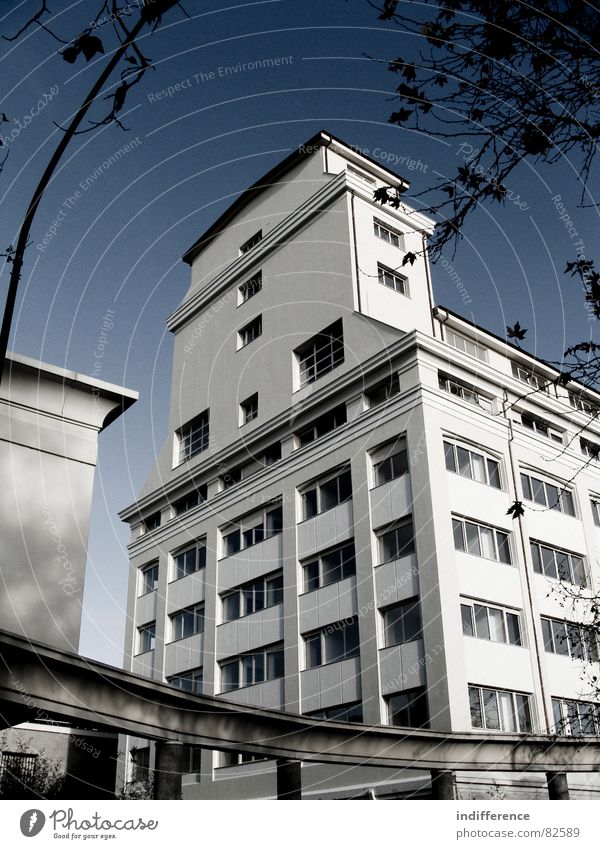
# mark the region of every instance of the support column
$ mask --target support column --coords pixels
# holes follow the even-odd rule
[[[548,789],[548,796],[550,800],[569,800],[570,798],[568,785],[567,774],[563,772],[546,772],[546,776]]]
[[[187,771],[189,764],[189,749],[186,745],[168,742],[156,742],[156,755],[154,773],[154,798],[162,800],[180,800],[182,796],[182,774]]]
[[[276,763],[277,769],[277,800],[302,800],[301,787],[301,762],[278,759]]]
[[[450,800],[455,799],[455,785],[454,774],[452,770],[431,769],[432,795],[433,799],[440,800]]]

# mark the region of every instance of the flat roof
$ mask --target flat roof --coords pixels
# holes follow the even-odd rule
[[[182,258],[187,264],[191,264],[200,251],[246,206],[256,197],[259,192],[269,187],[301,160],[313,154],[319,147],[334,145],[351,154],[354,161],[370,166],[369,170],[385,178],[401,192],[406,191],[410,186],[409,182],[349,144],[325,131],[321,130],[301,144],[286,157],[248,188],[228,207],[184,254]]]

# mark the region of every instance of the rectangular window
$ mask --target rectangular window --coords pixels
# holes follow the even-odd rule
[[[297,437],[299,442],[299,446],[303,447],[339,427],[343,426],[347,422],[346,411],[346,405],[342,404],[327,413],[322,415],[298,432]]]
[[[469,600],[462,600],[461,605],[461,616],[464,635],[497,642],[520,646],[522,645],[520,619],[518,613],[504,608],[480,604]]]
[[[377,268],[378,272],[378,279],[379,283],[403,295],[408,296],[408,277],[379,263],[378,264]]]
[[[531,554],[533,562],[534,571],[547,577],[563,581],[584,588],[586,587],[586,572],[584,558],[580,555],[547,546],[537,541],[531,541]]]
[[[563,437],[562,432],[555,428],[550,426],[548,421],[526,413],[521,413],[521,424],[525,427],[539,435],[543,436],[556,442],[563,443]]]
[[[239,287],[239,302],[243,303],[258,294],[262,289],[262,272],[260,270]]]
[[[190,422],[185,425],[176,433],[179,441],[178,450],[178,462],[180,464],[208,448],[209,444],[209,411],[207,410],[201,414]]]
[[[392,561],[412,554],[415,550],[414,535],[412,521],[409,517],[409,519],[381,528],[376,531],[376,535],[378,539],[379,551],[379,560],[380,564]]]
[[[594,498],[590,499],[593,517],[594,522],[596,526],[600,526],[600,499]]]
[[[315,633],[304,636],[306,652],[306,670],[326,664],[342,661],[359,655],[359,639],[358,622],[353,619],[346,619],[328,626]]]
[[[526,383],[535,390],[539,390],[549,393],[549,387],[552,381],[536,373],[529,368],[513,361],[511,365],[513,376],[522,382]]]
[[[170,615],[172,627],[172,641],[176,641],[194,635],[204,632],[204,604],[195,604]]]
[[[130,753],[131,769],[130,773],[132,782],[141,782],[148,781],[150,777],[150,746],[131,749]]]
[[[569,392],[569,402],[574,409],[590,417],[597,417],[600,413],[600,407],[597,403],[583,395],[581,393]]]
[[[394,228],[376,217],[373,220],[374,235],[395,247],[401,250],[405,250],[404,241],[404,235]]]
[[[307,712],[305,715],[313,719],[320,720],[324,720],[362,723],[363,717],[362,702],[351,703],[338,705],[315,711]]]
[[[154,650],[155,646],[156,628],[156,622],[152,622],[138,628],[138,653],[140,654]]]
[[[532,729],[531,695],[513,692],[469,685],[469,697],[472,727],[509,732],[530,733]]]
[[[243,348],[262,335],[262,315],[259,315],[238,331],[238,349]]]
[[[496,488],[501,489],[500,466],[498,461],[487,455],[448,441],[444,440],[444,446],[446,469],[460,475]]]
[[[386,402],[396,395],[400,394],[400,382],[399,375],[395,373],[365,390],[365,395],[368,406],[372,407],[382,403]]]
[[[404,475],[408,473],[408,457],[405,438],[402,438],[393,442],[386,448],[378,450],[373,456],[377,458],[374,463],[374,478],[375,486],[379,486]],[[385,455],[380,459],[382,454]]]
[[[582,454],[590,459],[597,460],[599,456],[600,452],[600,445],[583,438],[580,438],[580,447]]]
[[[258,393],[255,393],[240,404],[240,426],[247,424],[257,418],[258,414]]]
[[[509,534],[504,531],[457,517],[452,517],[455,550],[508,564],[512,563],[509,540]]]
[[[184,549],[173,554],[173,580],[177,580],[192,574],[206,567],[206,543],[203,539]]]
[[[523,496],[524,498],[545,507],[559,511],[571,516],[575,516],[574,502],[572,493],[561,486],[538,478],[528,473],[520,473]]]
[[[254,234],[240,246],[240,256],[246,253],[256,246],[262,239],[262,229]]]
[[[207,499],[207,485],[203,484],[189,493],[173,502],[173,507],[176,517],[194,508]]]
[[[284,655],[283,644],[276,644],[265,648],[230,659],[221,664],[221,691],[226,692],[259,683],[284,677]]]
[[[171,685],[187,692],[193,693],[198,695],[202,695],[203,677],[203,668],[198,668],[193,670],[182,672],[177,675],[169,677],[166,681]]]
[[[552,653],[568,656],[572,658],[589,662],[597,662],[599,658],[599,647],[596,629],[577,623],[542,617],[541,619],[545,650]]]
[[[304,580],[304,592],[310,592],[340,581],[356,574],[355,550],[353,541],[321,555],[302,564]]]
[[[600,704],[552,697],[552,703],[554,722],[554,733],[563,736],[584,736],[600,734]]]
[[[344,362],[343,323],[340,319],[296,349],[295,353],[299,366],[299,382],[300,388],[315,381],[331,371]]]
[[[274,503],[266,507],[264,511],[250,514],[237,522],[235,527],[223,533],[223,557],[229,556],[282,532],[283,528],[283,509],[281,504]]]
[[[491,400],[480,393],[473,386],[444,375],[440,373],[438,378],[439,388],[447,393],[467,402],[480,407],[489,413],[492,408]]]
[[[425,688],[416,688],[398,693],[387,698],[388,720],[390,725],[409,728],[427,728],[429,724],[427,698]]]
[[[254,581],[240,586],[222,596],[224,622],[231,621],[283,602],[283,572],[276,572],[262,577]]]
[[[160,526],[161,522],[161,513],[162,512],[158,511],[144,519],[142,524],[144,533],[150,532],[156,529]]]
[[[339,505],[352,498],[352,486],[351,473],[348,469],[333,477],[320,482],[302,493],[303,516],[305,520]]]
[[[140,571],[141,583],[139,596],[144,595],[148,593],[156,591],[158,587],[159,573],[159,565],[158,561],[153,561],[153,562],[142,567]]]
[[[384,633],[384,646],[388,647],[402,644],[422,638],[420,607],[418,599],[415,597],[390,607],[383,611]]]
[[[446,341],[455,348],[463,352],[484,362],[487,362],[487,349],[471,339],[450,330],[446,330]]]
[[[266,761],[268,759],[260,755],[255,755],[248,753],[246,753],[231,751],[219,753],[219,768],[224,768],[237,766]]]

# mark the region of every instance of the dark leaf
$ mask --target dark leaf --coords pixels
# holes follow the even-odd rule
[[[506,515],[512,515],[512,519],[516,519],[524,515],[524,509],[523,505],[521,501],[516,500],[508,509]]]
[[[61,54],[64,60],[71,64],[74,64],[78,57],[80,52],[79,48],[75,46],[69,46],[63,50]]]
[[[417,255],[412,252],[407,252],[404,257],[402,261],[402,267],[410,263],[411,267],[417,259]]]
[[[527,332],[527,329],[521,328],[520,322],[516,321],[514,326],[507,326],[506,328],[508,337],[513,338],[519,340],[523,340]]]
[[[123,83],[115,90],[113,104],[113,113],[116,114],[122,109],[125,102],[127,93],[129,86],[125,83]]]
[[[391,114],[387,121],[390,123],[403,123],[409,119],[413,113],[411,109],[402,108],[397,111]]]
[[[84,55],[85,59],[89,62],[98,53],[104,54],[104,50],[102,42],[97,36],[84,35],[79,38],[80,48]]]

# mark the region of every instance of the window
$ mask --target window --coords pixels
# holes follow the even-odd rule
[[[197,454],[207,449],[209,445],[209,411],[207,410],[193,420],[182,427],[177,433],[179,441],[178,452],[178,463],[180,464]]]
[[[224,489],[225,489],[238,484],[243,480],[245,465],[241,465],[230,469],[221,474],[219,479]]]
[[[158,511],[143,520],[143,532],[146,533],[150,532],[156,529],[160,526],[161,522],[161,513],[162,512]]]
[[[302,564],[304,580],[304,591],[309,592],[343,580],[356,574],[355,550],[353,541],[323,554],[316,558]]]
[[[168,683],[175,687],[185,691],[199,695],[202,695],[203,677],[203,668],[199,668],[189,671],[180,673],[167,679]]]
[[[600,499],[592,497],[590,500],[594,522],[596,526],[600,526]]]
[[[326,720],[362,723],[363,719],[362,702],[355,702],[353,703],[343,704],[322,709],[315,711],[307,712],[305,716],[318,720]]]
[[[415,551],[414,536],[412,521],[413,520],[409,519],[380,529],[376,531],[379,547],[379,562],[383,563],[395,560],[413,553]]]
[[[418,599],[414,597],[388,608],[383,612],[384,634],[384,647],[389,647],[413,641],[422,638],[420,607]]]
[[[501,489],[500,467],[498,461],[484,454],[444,440],[444,446],[446,469],[460,475],[496,488]]]
[[[304,635],[306,655],[306,669],[311,669],[322,665],[341,661],[359,656],[359,637],[358,622],[354,619],[347,619],[330,625],[315,633]]]
[[[238,349],[243,348],[262,335],[262,315],[259,315],[241,329],[238,333]]]
[[[484,605],[470,600],[463,600],[461,604],[461,610],[462,626],[464,635],[497,642],[520,646],[522,645],[520,622],[518,613],[500,607]]]
[[[281,443],[277,442],[265,449],[258,461],[263,465],[266,466],[272,465],[282,459],[281,447]]]
[[[600,413],[600,406],[595,402],[580,393],[573,392],[569,392],[569,402],[573,408],[591,417],[597,417]]]
[[[192,574],[206,567],[206,544],[204,540],[189,546],[173,555],[173,580],[177,580]]]
[[[141,782],[149,780],[150,776],[150,746],[145,747],[135,748],[130,751],[131,767],[131,782]]]
[[[600,705],[595,703],[557,698],[552,697],[552,703],[555,734],[569,736],[577,736],[598,735],[600,731]]]
[[[277,644],[258,651],[242,655],[236,658],[229,659],[221,664],[221,685],[222,693],[259,683],[284,677],[284,655],[283,644]]]
[[[379,283],[403,295],[408,295],[408,278],[398,272],[378,263],[378,279]]]
[[[254,234],[240,246],[240,256],[246,253],[256,246],[262,239],[262,229]]]
[[[257,418],[258,414],[258,393],[255,393],[240,404],[241,426],[247,424]]]
[[[311,489],[303,491],[302,496],[303,518],[305,520],[339,505],[352,498],[352,488],[351,473],[348,469],[333,477],[314,485]]]
[[[393,246],[405,250],[403,234],[378,218],[373,218],[374,235]]]
[[[528,733],[532,731],[532,718],[530,700],[530,695],[469,685],[469,698],[472,727],[510,732]]]
[[[306,342],[295,351],[299,366],[299,383],[301,387],[317,380],[344,362],[343,325],[340,319]]]
[[[522,425],[538,434],[557,442],[562,443],[563,439],[562,432],[550,426],[548,421],[526,413],[521,413],[521,421]]]
[[[248,764],[265,761],[269,759],[260,755],[256,755],[248,753],[230,751],[219,753],[219,767],[223,768]]]
[[[536,373],[529,368],[519,363],[513,362],[511,363],[513,376],[522,382],[526,383],[535,390],[541,390],[548,393],[550,381],[546,378]]]
[[[408,457],[405,438],[402,437],[372,455],[374,462],[374,476],[375,486],[379,486],[402,476],[408,472]]]
[[[222,596],[223,612],[223,622],[231,621],[283,602],[283,572],[276,572],[245,584]]]
[[[490,413],[492,407],[490,399],[483,396],[472,386],[445,375],[439,374],[438,383],[439,381],[439,388],[446,392],[467,402],[478,406]]]
[[[572,493],[562,487],[555,484],[544,481],[527,473],[520,474],[523,496],[524,498],[533,502],[564,513],[571,516],[575,515],[574,503]]]
[[[223,533],[223,557],[229,556],[282,532],[283,528],[283,509],[280,503],[275,506],[271,505],[259,513],[253,513],[236,523],[235,527]]]
[[[172,626],[172,641],[180,640],[190,636],[204,632],[204,604],[195,604],[170,615]]]
[[[584,438],[580,438],[580,448],[583,455],[591,459],[598,460],[600,452],[600,445],[592,442]]]
[[[317,418],[310,424],[297,433],[297,437],[301,448],[335,429],[345,424],[347,420],[346,415],[346,405],[342,404],[325,414]]]
[[[409,728],[427,728],[429,724],[427,699],[424,687],[401,692],[387,698],[388,720],[390,725]]]
[[[138,628],[138,653],[141,654],[154,650],[155,646],[156,624],[154,621]]]
[[[581,624],[542,617],[541,619],[545,650],[552,653],[568,656],[572,658],[589,662],[597,662],[599,658],[598,636],[595,629]]]
[[[258,294],[262,289],[262,272],[259,271],[242,284],[239,288],[240,303],[243,303]]]
[[[504,531],[460,518],[452,517],[455,550],[508,564],[512,563],[509,541],[509,534]]]
[[[173,502],[173,507],[176,517],[194,508],[207,499],[207,485],[205,484],[188,493],[184,496]]]
[[[534,571],[547,577],[560,580],[584,588],[586,584],[586,573],[583,557],[560,549],[555,549],[538,542],[531,541],[531,552]]]
[[[38,763],[38,754],[32,754],[21,751],[16,752],[4,750],[0,755],[0,799],[19,799],[33,797]]]
[[[158,561],[153,561],[153,562],[142,567],[140,571],[141,585],[139,596],[144,595],[148,593],[156,591],[158,587],[159,571],[159,565]]]
[[[484,362],[487,362],[487,349],[473,340],[448,329],[446,332],[446,341],[455,348],[463,352]]]
[[[370,387],[365,391],[365,395],[369,408],[387,401],[391,398],[400,393],[400,382],[398,374],[396,373]]]

